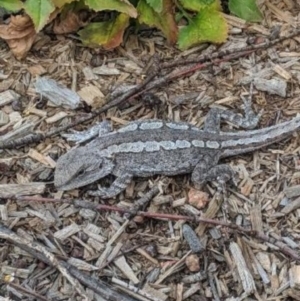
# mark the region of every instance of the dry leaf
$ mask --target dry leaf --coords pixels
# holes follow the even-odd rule
[[[82,27],[87,24],[88,19],[84,11],[75,12],[73,11],[68,11],[64,16],[64,18],[57,18],[54,23],[53,30],[54,34],[65,34],[69,33],[76,32]]]
[[[0,25],[0,37],[5,40],[8,44],[11,50],[17,59],[21,59],[25,57],[27,53],[30,49],[35,39],[36,34],[33,23],[28,15],[19,15],[15,16],[11,16],[9,24],[4,24]]]

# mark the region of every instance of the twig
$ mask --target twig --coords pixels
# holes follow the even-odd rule
[[[169,220],[184,220],[192,222],[201,223],[205,223],[217,226],[227,227],[233,230],[250,236],[272,244],[278,247],[282,253],[290,257],[299,262],[300,262],[300,256],[297,252],[290,248],[282,242],[269,237],[262,232],[255,231],[244,228],[236,224],[228,223],[228,222],[201,217],[169,214],[148,212],[140,211],[136,212],[126,209],[115,206],[96,204],[84,201],[78,200],[73,200],[72,203],[73,205],[78,207],[92,210],[103,211],[111,211],[118,212],[131,215],[134,214],[145,217],[150,218]],[[29,197],[17,197],[18,200],[30,200],[41,201],[62,202],[62,200],[45,198]]]
[[[198,70],[202,69],[228,61],[239,58],[246,55],[250,54],[255,51],[254,50],[252,51],[248,51],[231,54],[220,59],[211,60],[205,63],[197,63],[192,66],[186,67],[187,68],[182,68],[178,71],[172,72],[163,77],[161,77],[149,84],[146,89],[141,92],[143,93],[147,92],[150,90],[159,86],[165,85],[167,83],[181,77],[185,76]]]

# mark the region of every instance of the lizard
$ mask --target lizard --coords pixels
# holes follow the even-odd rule
[[[243,97],[245,116],[238,115],[231,111],[213,107],[207,114],[203,130],[188,123],[167,121],[156,119],[133,121],[113,132],[109,126],[96,138],[87,144],[71,150],[58,159],[54,176],[54,185],[59,190],[69,190],[88,185],[111,174],[117,177],[109,187],[102,187],[98,185],[98,190],[88,191],[88,195],[110,198],[114,197],[126,189],[134,177],[148,177],[159,174],[169,176],[191,173],[191,180],[195,186],[200,185],[208,181],[216,180],[220,183],[224,183],[233,177],[234,173],[232,168],[226,164],[218,164],[220,159],[254,151],[284,139],[300,128],[300,116],[285,122],[265,128],[255,129],[263,112],[256,115],[253,111],[249,100]],[[225,132],[220,130],[220,122],[223,118],[233,124],[248,130]]]

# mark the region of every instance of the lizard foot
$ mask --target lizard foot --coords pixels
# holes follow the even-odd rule
[[[94,191],[88,191],[89,195],[96,196],[98,196],[106,199],[115,197],[118,194],[125,190],[126,188],[130,183],[132,179],[132,175],[127,173],[123,173],[122,175],[117,177],[115,181],[112,183],[110,187],[106,188],[102,187],[103,186],[98,185],[98,190]]]
[[[98,186],[98,190],[88,191],[88,194],[92,196],[96,196],[100,197],[104,199],[112,198],[116,196],[119,193],[109,188],[104,188],[99,185]]]
[[[220,164],[215,166],[204,172],[200,169],[195,169],[192,174],[192,180],[194,184],[198,184],[202,185],[204,183],[208,181],[212,181],[216,180],[219,184],[224,184],[230,180],[233,180],[235,184],[236,183],[234,179],[236,174],[234,170],[228,165],[224,164]]]

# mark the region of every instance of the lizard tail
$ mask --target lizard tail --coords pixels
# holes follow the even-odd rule
[[[266,128],[250,131],[246,131],[230,133],[221,133],[227,138],[221,144],[223,149],[221,157],[226,157],[236,155],[253,151],[264,147],[274,143],[282,140],[292,135],[296,131],[300,129],[300,117],[296,117],[291,120]]]

